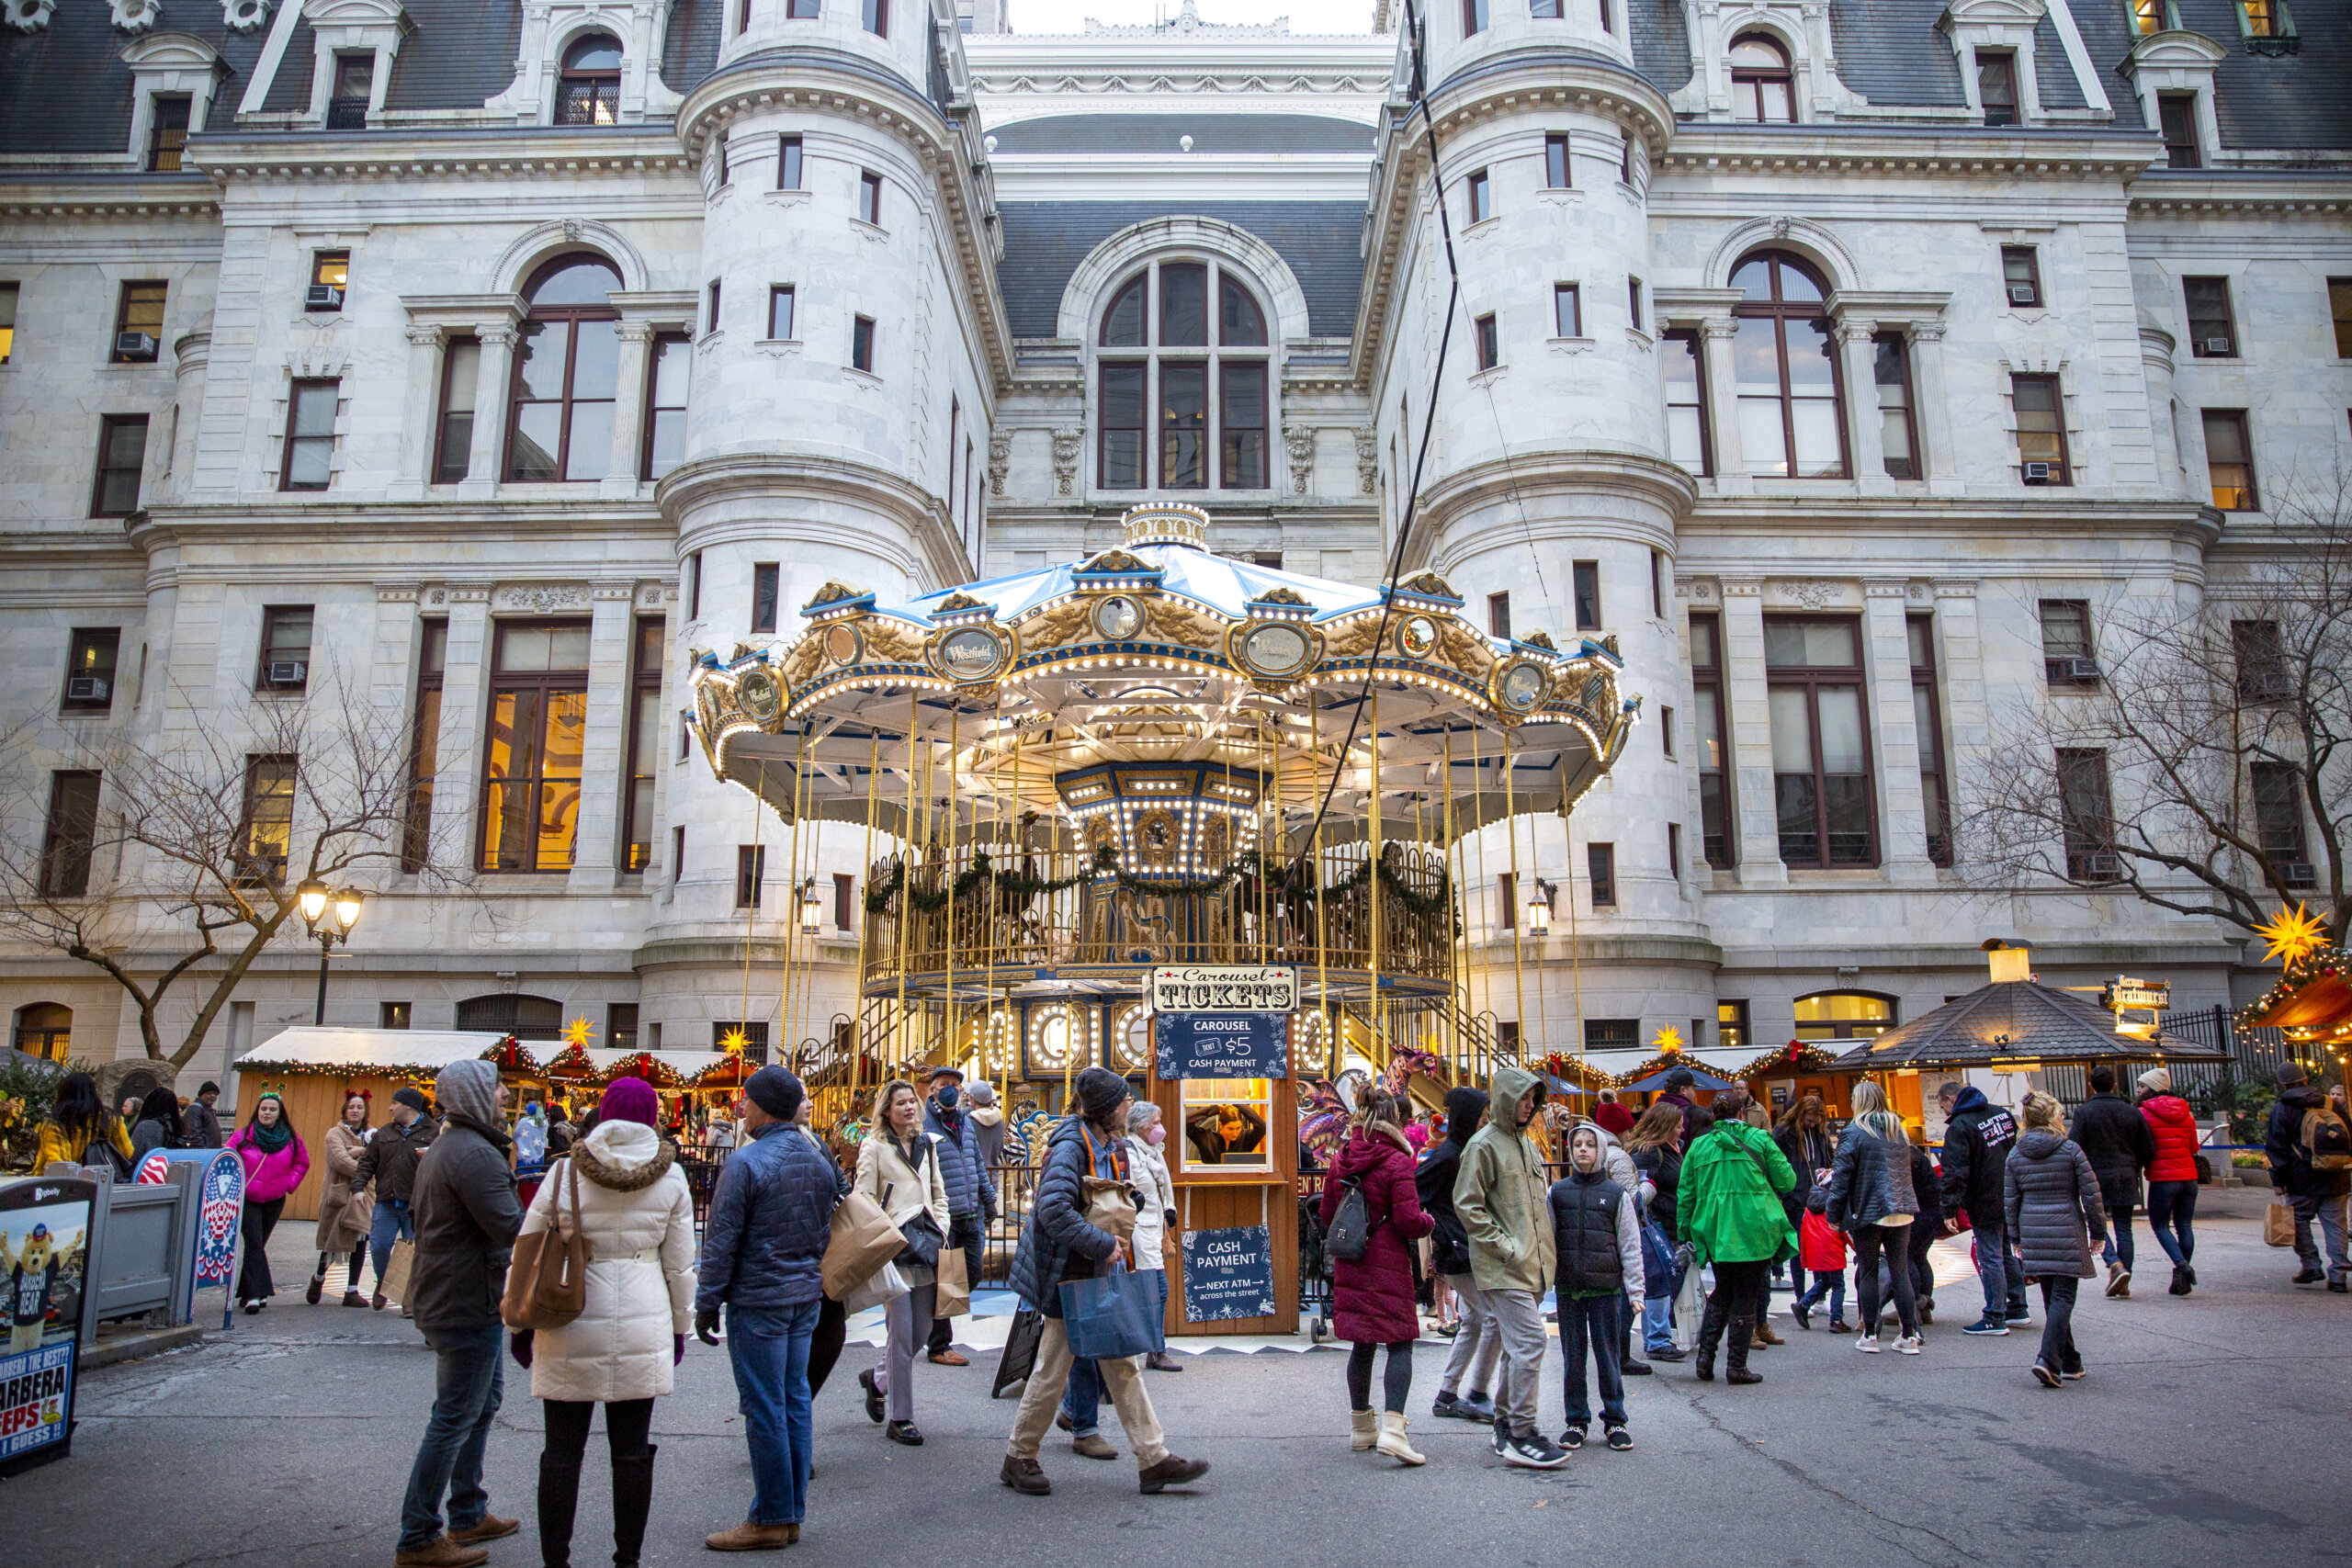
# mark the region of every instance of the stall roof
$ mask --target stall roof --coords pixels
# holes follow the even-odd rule
[[[298,1026],[287,1028],[253,1049],[234,1065],[239,1072],[260,1069],[362,1074],[372,1071],[435,1072],[457,1061],[481,1058],[496,1049],[506,1036],[496,1032],[447,1032]],[[563,1049],[562,1042],[524,1043],[523,1049],[537,1060],[550,1060]]]
[[[1836,1068],[1871,1071],[1933,1066],[1984,1066],[1998,1061],[2229,1061],[2228,1052],[2193,1045],[2174,1036],[2149,1040],[2118,1034],[2115,1015],[2086,999],[2027,980],[1993,982],[1858,1046],[1836,1059]]]

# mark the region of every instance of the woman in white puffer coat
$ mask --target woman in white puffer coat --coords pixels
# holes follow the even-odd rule
[[[584,1451],[595,1404],[605,1404],[613,1472],[615,1562],[626,1568],[638,1562],[649,1513],[656,1448],[648,1441],[654,1398],[673,1393],[674,1367],[683,1357],[696,1280],[692,1202],[684,1174],[675,1168],[676,1149],[657,1135],[659,1098],[643,1079],[621,1078],[605,1091],[596,1129],[549,1170],[523,1222],[523,1235],[576,1223],[591,1246],[583,1311],[567,1325],[513,1336],[514,1359],[532,1371],[532,1394],[545,1403],[546,1434],[538,1487],[538,1524],[546,1568],[567,1568]]]

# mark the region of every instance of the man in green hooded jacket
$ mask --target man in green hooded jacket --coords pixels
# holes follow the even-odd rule
[[[1489,1303],[1500,1335],[1503,1359],[1496,1388],[1493,1451],[1509,1463],[1532,1468],[1558,1468],[1568,1454],[1536,1430],[1539,1382],[1547,1339],[1540,1303],[1555,1272],[1555,1247],[1548,1206],[1548,1175],[1541,1151],[1528,1132],[1544,1100],[1545,1089],[1535,1074],[1505,1066],[1492,1075],[1488,1120],[1464,1148],[1453,1190],[1454,1209],[1467,1236],[1472,1276]]]
[[[1765,1289],[1772,1259],[1798,1244],[1779,1195],[1795,1190],[1795,1173],[1768,1132],[1740,1120],[1749,1098],[1743,1088],[1719,1090],[1712,1106],[1715,1122],[1684,1154],[1677,1192],[1679,1238],[1692,1243],[1699,1262],[1713,1264],[1714,1280],[1699,1334],[1694,1370],[1699,1381],[1713,1381],[1714,1359],[1728,1320],[1731,1342],[1726,1360],[1726,1382],[1736,1384],[1758,1383],[1762,1377],[1747,1367],[1761,1291]]]

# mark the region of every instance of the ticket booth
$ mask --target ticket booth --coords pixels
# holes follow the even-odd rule
[[[1298,1326],[1297,1111],[1288,1049],[1295,1016],[1259,1014],[1257,1049],[1235,1050],[1229,1038],[1205,1052],[1192,1052],[1156,1017],[1154,1063],[1148,1091],[1169,1128],[1164,1148],[1177,1198],[1176,1246],[1170,1254],[1170,1286],[1165,1331],[1172,1336],[1292,1334]]]

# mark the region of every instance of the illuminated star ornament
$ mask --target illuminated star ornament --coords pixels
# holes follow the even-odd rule
[[[728,1055],[741,1056],[748,1046],[748,1037],[741,1028],[737,1027],[729,1030],[720,1040],[720,1049]]]
[[[2322,919],[2309,914],[2301,902],[2291,910],[2282,909],[2269,923],[2254,927],[2256,934],[2266,939],[2265,961],[2278,959],[2290,970],[2327,944],[2327,927]]]
[[[1668,1055],[1679,1053],[1682,1048],[1682,1042],[1678,1031],[1671,1024],[1662,1027],[1653,1042],[1660,1055]]]
[[[586,1017],[583,1015],[576,1018],[564,1027],[563,1039],[571,1045],[586,1049],[594,1032]]]

